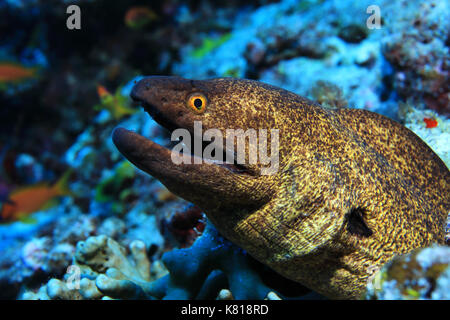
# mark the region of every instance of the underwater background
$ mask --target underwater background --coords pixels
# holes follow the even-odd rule
[[[136,299],[153,298],[192,299],[235,299],[323,298],[317,294],[276,274],[218,235],[199,208],[173,195],[157,180],[137,169],[120,154],[111,140],[112,129],[121,125],[164,145],[171,137],[128,97],[134,83],[145,75],[175,75],[195,79],[226,77],[255,79],[287,89],[332,108],[346,106],[374,111],[400,122],[421,137],[449,167],[450,163],[450,54],[450,3],[445,0],[423,1],[382,0],[340,1],[336,0],[212,1],[1,0],[0,5],[0,192],[0,299]],[[407,273],[385,271],[381,288],[369,290],[366,298],[385,299],[450,299],[450,253],[444,248],[430,248],[397,263],[407,265]],[[370,5],[380,8],[380,24],[369,29]],[[80,9],[80,30],[76,26],[75,11],[66,10],[72,4]],[[77,273],[82,278],[78,288],[72,288],[68,280]],[[171,282],[183,282],[183,290],[171,290]],[[201,265],[192,266],[192,259]]]

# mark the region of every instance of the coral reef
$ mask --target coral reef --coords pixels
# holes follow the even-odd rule
[[[178,243],[180,247],[187,247],[191,246],[194,241],[204,230],[205,225],[205,221],[204,216],[200,208],[196,206],[192,205],[188,205],[180,209],[182,210],[173,210],[167,218],[162,220],[163,228],[167,228],[168,232],[170,232]]]
[[[52,279],[35,293],[31,292],[24,292],[21,299],[37,299],[41,300],[54,299],[85,299],[118,298],[127,299],[148,298],[147,294],[142,290],[152,278],[159,278],[164,273],[164,269],[151,267],[146,251],[146,245],[141,241],[133,241],[129,247],[129,257],[126,249],[112,239],[102,235],[78,242],[73,262],[69,268],[64,280]],[[76,271],[81,277],[75,280],[71,278],[71,273]]]
[[[53,279],[35,292],[29,291],[22,294],[21,299],[191,299],[212,299],[216,298],[221,300],[236,299],[280,299],[281,293],[277,293],[264,282],[275,276],[269,272],[261,273],[263,266],[258,265],[239,248],[222,238],[211,224],[207,224],[205,231],[189,248],[174,250],[164,253],[160,262],[150,263],[143,241],[132,241],[128,251],[111,238],[104,236],[91,237],[78,243],[73,262],[63,280]],[[292,283],[288,286],[281,286],[272,280],[272,285],[281,287],[288,296],[298,295],[303,298],[321,298],[298,284]],[[78,289],[73,283],[71,272],[79,268],[80,279]]]
[[[244,252],[240,249],[222,238],[211,224],[208,224],[202,235],[190,248],[174,250],[166,253],[162,256],[162,261],[169,271],[169,275],[152,284],[151,295],[163,299],[198,299],[213,298],[219,295],[224,286],[228,286],[230,292],[226,296],[236,299],[261,299],[266,298],[271,289],[263,283],[260,277],[252,268]]]
[[[331,108],[337,108],[346,107],[348,103],[344,97],[342,92],[339,87],[330,82],[318,80],[311,90],[311,95],[314,99],[316,101],[324,107]]]
[[[170,74],[199,79],[226,76],[251,78],[277,85],[313,99],[330,108],[347,106],[375,111],[400,121],[420,137],[449,165],[449,57],[448,53],[449,7],[446,1],[365,0],[361,1],[318,0],[193,1],[165,0],[137,5],[126,0],[79,0],[75,3],[83,8],[82,29],[76,32],[65,29],[67,1],[24,0],[0,1],[1,31],[0,70],[0,206],[8,201],[11,192],[41,182],[55,182],[69,168],[73,169],[70,185],[71,194],[57,199],[22,221],[0,222],[0,298],[83,299],[206,297],[213,299],[317,297],[299,289],[287,280],[278,278],[239,249],[222,239],[209,225],[206,229],[202,211],[170,193],[157,181],[138,170],[124,160],[111,141],[111,133],[117,125],[129,128],[164,146],[168,146],[169,135],[129,99],[131,87],[145,75]],[[381,28],[368,30],[365,25],[368,5],[381,6]],[[67,287],[67,280],[74,271],[67,268],[71,265],[80,266],[83,286],[79,291]],[[173,260],[182,261],[201,282],[190,276],[184,279],[180,265]],[[150,266],[150,271],[136,270],[136,264]],[[164,276],[165,268],[162,261],[167,262],[170,273]],[[226,265],[226,261],[234,261],[235,267]]]
[[[448,49],[448,31],[450,27],[450,7],[446,1],[402,1],[387,2],[384,8],[385,36],[382,40],[382,53],[394,67],[393,82],[394,89],[403,99],[415,104],[425,101],[427,108],[433,109],[445,115],[450,116],[450,82],[449,78],[450,64]]]
[[[366,9],[374,1],[359,1],[357,2],[334,1],[283,1],[258,8],[258,10],[244,13],[236,17],[229,40],[202,57],[193,57],[190,53],[195,49],[187,45],[182,50],[182,61],[173,65],[173,72],[188,78],[208,78],[216,76],[229,76],[253,78],[279,86],[308,97],[311,89],[317,81],[328,81],[341,88],[349,106],[367,109],[395,117],[395,112],[390,100],[390,89],[385,86],[383,80],[389,72],[380,50],[380,40],[383,31],[377,29],[367,31],[364,24],[367,18]],[[222,61],[219,65],[215,61]]]
[[[18,221],[8,225],[0,226],[3,231],[0,248],[2,255],[0,262],[0,286],[5,290],[0,293],[0,297],[7,298],[14,297],[25,286],[35,286],[50,276],[59,276],[63,275],[73,256],[77,242],[86,238],[95,233],[97,223],[93,217],[80,213],[71,201],[64,201],[62,205],[57,206],[47,211],[37,212],[31,216],[39,222],[31,224]]]
[[[404,120],[404,125],[414,132],[433,149],[446,164],[449,169],[450,167],[450,119],[447,118],[436,113],[435,111],[427,109],[427,110],[416,108],[407,103],[401,103],[399,108],[400,116]],[[431,126],[427,124],[427,119],[436,121],[434,125]]]
[[[367,298],[384,300],[425,299],[446,300],[450,299],[450,247],[442,246],[436,246],[417,250],[408,254],[399,256],[395,258],[376,273],[368,286]]]

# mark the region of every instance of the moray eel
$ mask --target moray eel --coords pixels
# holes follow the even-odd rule
[[[298,282],[327,297],[335,299],[357,299],[363,297],[367,283],[378,269],[397,254],[404,254],[416,248],[444,242],[444,231],[447,215],[450,209],[450,171],[437,155],[412,132],[398,123],[383,116],[369,111],[349,108],[327,109],[309,100],[288,91],[256,81],[227,78],[204,80],[191,80],[178,77],[151,76],[139,81],[134,87],[131,94],[159,124],[172,131],[177,128],[183,128],[194,134],[194,121],[202,121],[203,130],[215,128],[226,134],[226,129],[268,129],[275,128],[279,130],[279,169],[272,175],[261,175],[262,163],[238,165],[204,161],[202,164],[174,163],[170,160],[172,151],[126,129],[116,128],[113,134],[113,141],[121,153],[138,167],[158,179],[175,194],[199,206],[224,236],[247,251],[252,256],[285,277]]]

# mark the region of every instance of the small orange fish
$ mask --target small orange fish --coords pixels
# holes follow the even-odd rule
[[[111,95],[109,91],[103,86],[99,84],[97,86],[97,93],[100,98],[103,98],[109,95]]]
[[[36,73],[36,68],[30,68],[24,67],[18,64],[10,63],[0,63],[0,83],[14,82],[18,82],[35,77]]]
[[[130,8],[126,13],[124,19],[126,25],[131,28],[138,29],[157,19],[158,17],[155,12],[148,8],[149,7],[141,6],[137,6]]]
[[[67,183],[72,171],[73,170],[68,170],[55,184],[51,186],[47,183],[41,183],[17,189],[9,194],[9,202],[4,202],[0,212],[0,220],[3,222],[9,222],[25,218],[26,216],[43,208],[55,197],[72,194],[68,188]]]
[[[426,127],[427,128],[432,128],[437,127],[438,123],[436,119],[428,118],[423,118],[424,123],[425,121]]]

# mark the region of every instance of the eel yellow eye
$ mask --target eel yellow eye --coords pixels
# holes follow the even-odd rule
[[[195,93],[191,95],[190,95],[187,102],[188,106],[192,109],[197,113],[203,113],[205,110],[207,104],[207,100],[205,96],[203,94],[199,93]]]

